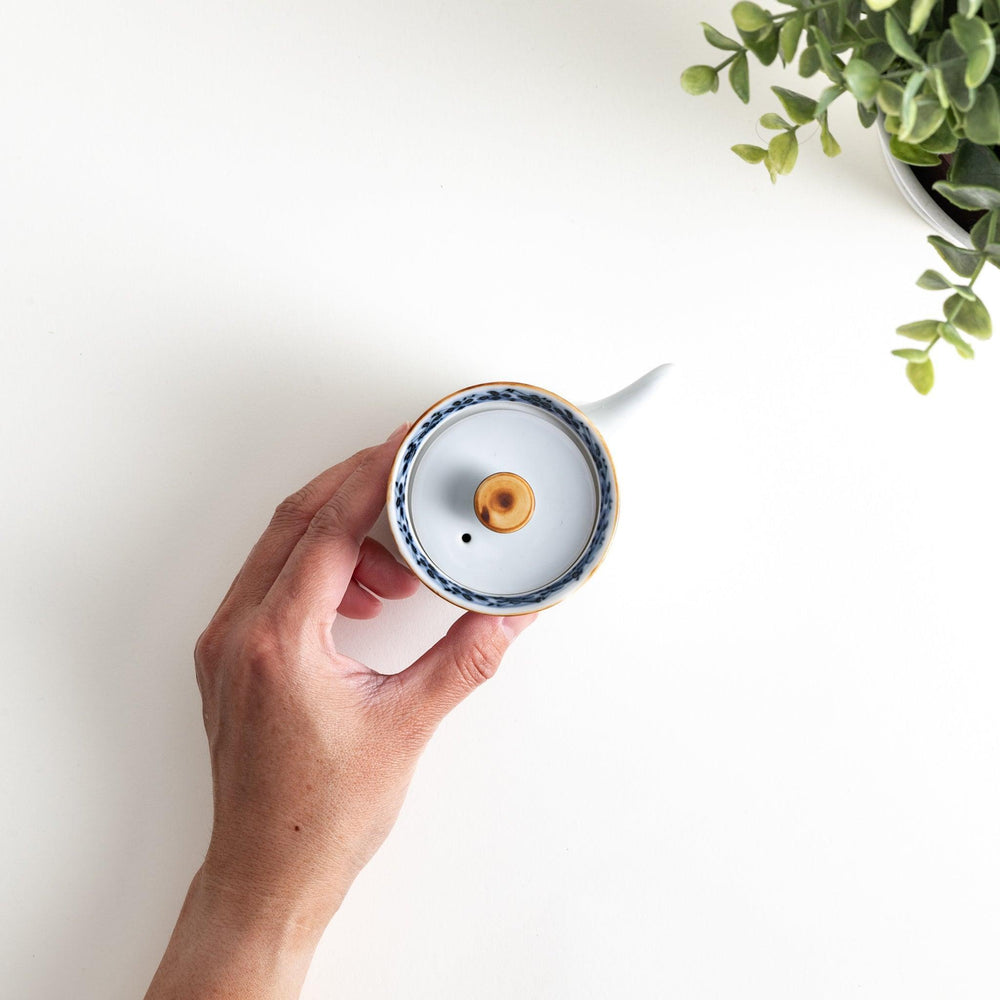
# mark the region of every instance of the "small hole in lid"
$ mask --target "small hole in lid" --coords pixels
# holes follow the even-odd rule
[[[464,533],[461,537],[462,543],[470,543],[472,539],[472,535],[468,533]]]

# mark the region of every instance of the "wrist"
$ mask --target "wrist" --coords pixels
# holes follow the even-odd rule
[[[241,843],[232,844],[214,832],[207,854],[195,880],[204,903],[225,921],[252,928],[272,928],[274,932],[290,936],[304,945],[315,944],[340,906],[353,880],[336,868],[326,865],[308,864],[305,858],[285,856],[274,862],[279,852],[272,848],[254,850]]]
[[[248,999],[297,998],[325,924],[290,910],[283,902],[235,891],[207,874],[204,867],[194,876],[162,962],[147,994],[147,1000],[165,1000],[193,996]]]
[[[311,956],[332,914],[324,918],[317,909],[302,902],[274,895],[217,875],[206,862],[195,875],[189,893],[189,899],[198,921],[234,937],[251,938],[263,946],[291,953],[307,952]]]

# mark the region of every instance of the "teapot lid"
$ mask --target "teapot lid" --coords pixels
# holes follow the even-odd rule
[[[493,383],[464,389],[435,404],[413,426],[398,450],[389,481],[390,525],[401,552],[419,579],[446,599],[467,609],[496,614],[527,613],[554,604],[586,580],[601,560],[611,540],[618,511],[618,489],[608,449],[599,433],[581,411],[551,392],[517,383]]]

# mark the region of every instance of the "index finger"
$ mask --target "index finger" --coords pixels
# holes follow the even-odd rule
[[[271,610],[283,617],[291,616],[300,621],[311,620],[325,629],[335,621],[337,609],[352,578],[363,540],[374,524],[384,505],[388,475],[398,444],[396,435],[384,444],[369,450],[329,499],[314,515],[307,529],[297,543],[261,604],[262,610]]]
[[[261,603],[314,516],[364,458],[364,452],[359,452],[344,461],[324,471],[295,493],[279,504],[267,527],[254,546],[224,597],[217,614],[234,613],[249,607],[255,607]]]

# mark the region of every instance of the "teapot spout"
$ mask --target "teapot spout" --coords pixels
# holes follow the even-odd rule
[[[602,434],[615,436],[641,407],[661,393],[667,373],[672,366],[668,364],[662,364],[619,391],[605,398],[581,407],[586,416],[594,422]]]

